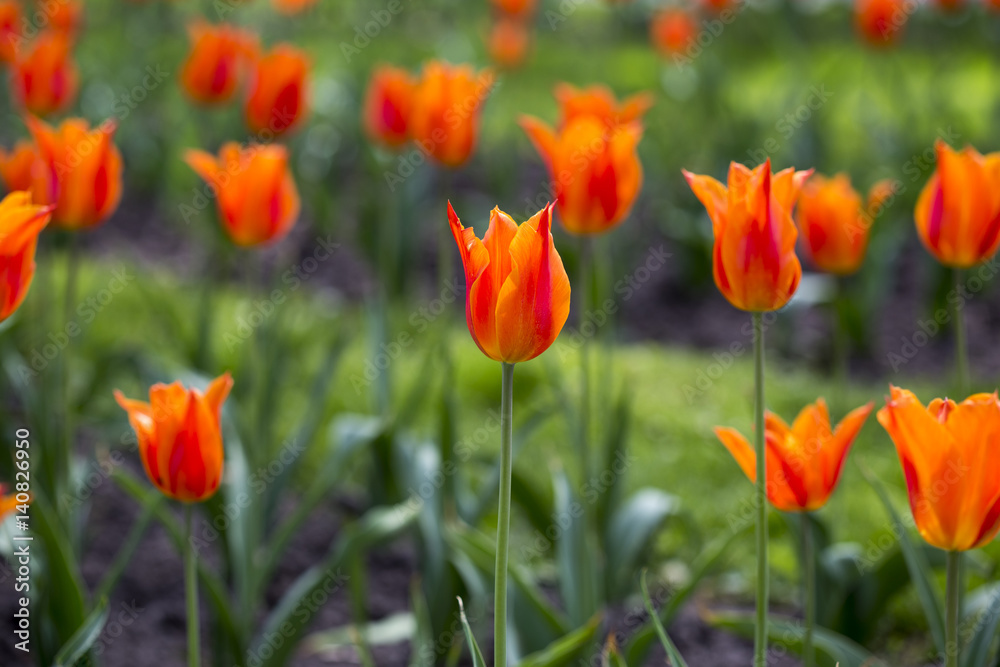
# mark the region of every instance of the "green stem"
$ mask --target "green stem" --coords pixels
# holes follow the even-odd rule
[[[833,368],[838,402],[844,402],[846,398],[849,354],[848,335],[846,320],[846,297],[844,285],[841,278],[837,278],[836,287],[837,294],[834,298],[834,325],[833,348]]]
[[[956,298],[953,302],[953,312],[957,374],[960,396],[963,400],[970,392],[970,376],[964,316],[963,309]],[[962,274],[962,269],[953,269],[954,286],[961,294]]]
[[[764,331],[761,313],[755,312],[752,316],[754,335],[755,387],[755,433],[756,472],[755,489],[757,565],[756,614],[754,660],[754,667],[766,667],[767,638],[768,586],[768,535],[767,516],[765,435],[764,412],[765,408],[764,385]]]
[[[804,600],[805,631],[803,655],[804,659],[804,667],[815,667],[815,654],[813,644],[813,637],[815,625],[815,576],[815,561],[812,530],[808,512],[804,512],[800,515],[802,520],[803,560],[803,578]]]
[[[187,618],[188,652],[188,667],[200,667],[200,633],[197,581],[197,554],[191,543],[192,529],[192,505],[188,503],[185,507],[186,542],[185,549],[185,579]]]
[[[946,601],[945,646],[945,667],[958,667],[959,661],[958,626],[961,589],[961,552],[955,551],[948,551],[947,557]]]
[[[69,345],[63,352],[62,363],[60,364],[63,414],[63,440],[65,449],[63,458],[60,484],[67,489],[69,484],[70,469],[74,453],[74,445],[70,388],[70,362]],[[67,332],[72,321],[76,299],[80,260],[77,233],[70,233],[67,261],[67,269],[64,293],[63,326],[63,331]]]
[[[512,437],[512,409],[514,364],[502,363],[501,412],[501,470],[499,500],[495,580],[494,649],[494,667],[506,667],[507,663],[506,651],[508,554],[511,500],[511,485],[513,456]]]
[[[583,469],[583,479],[589,479],[591,472],[590,452],[591,410],[590,338],[583,330],[587,312],[592,300],[591,296],[593,261],[592,244],[589,236],[581,236],[580,241],[580,254],[579,275],[580,294],[578,322],[579,331],[582,341],[580,351],[581,375],[581,396],[580,433],[579,441],[581,465]]]

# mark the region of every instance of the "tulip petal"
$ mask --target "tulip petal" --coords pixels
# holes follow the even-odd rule
[[[735,429],[728,427],[717,427],[713,430],[718,438],[731,454],[751,483],[756,481],[756,456],[753,448],[743,435]]]

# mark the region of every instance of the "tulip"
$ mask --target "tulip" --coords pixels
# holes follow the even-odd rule
[[[924,245],[942,264],[955,268],[969,268],[992,257],[1000,244],[1000,152],[982,156],[971,146],[957,152],[939,139],[935,145],[937,156],[937,169],[920,193],[915,212],[917,230]]]
[[[113,141],[116,123],[110,119],[92,130],[86,121],[78,118],[67,119],[56,129],[40,120],[29,116],[26,120],[38,150],[39,164],[33,171],[33,193],[38,202],[55,204],[52,221],[57,227],[73,230],[93,227],[103,222],[116,210],[122,196],[122,158]]]
[[[183,502],[201,502],[213,496],[217,490],[221,481],[223,467],[223,444],[220,421],[221,408],[233,384],[231,376],[227,373],[212,381],[204,393],[196,389],[185,388],[180,382],[153,385],[149,392],[149,403],[126,398],[118,389],[114,393],[117,402],[128,414],[129,421],[137,437],[140,456],[149,479],[160,491],[169,497]]]
[[[30,193],[23,191],[9,193],[0,203],[0,321],[5,320],[13,314],[22,303],[30,287],[35,271],[35,254],[38,235],[50,220],[51,207],[32,204]]]
[[[766,488],[768,500],[779,510],[789,512],[805,512],[817,510],[825,505],[837,484],[849,450],[873,408],[871,403],[853,410],[832,430],[826,402],[821,398],[803,409],[790,427],[778,416],[768,411],[766,418],[767,472]],[[736,429],[717,427],[714,432],[752,482],[756,480],[756,456],[750,444]]]
[[[15,0],[2,0],[0,4],[0,62],[7,63],[13,63],[16,58],[18,48],[17,43],[21,20],[21,4]]]
[[[525,61],[530,45],[530,31],[521,19],[502,17],[495,21],[490,33],[488,45],[491,58],[498,66],[509,69],[517,68]]]
[[[542,353],[555,341],[568,316],[570,304],[570,283],[550,231],[552,206],[548,205],[524,223],[517,225],[509,215],[496,208],[491,212],[489,226],[482,240],[476,237],[474,229],[464,228],[449,202],[448,213],[452,233],[459,248],[466,276],[466,318],[471,335],[483,353],[492,359],[509,364],[530,360]]]
[[[859,269],[867,247],[871,225],[878,214],[884,201],[894,194],[892,182],[887,179],[876,183],[869,192],[866,205],[862,206],[861,197],[851,186],[850,179],[846,174],[838,174],[830,180],[817,174],[806,182],[799,197],[797,221],[799,230],[803,235],[813,263],[822,271],[838,275],[850,275]]]
[[[234,243],[241,246],[252,246],[274,242],[283,238],[295,223],[300,210],[300,200],[289,166],[288,150],[283,146],[276,144],[253,145],[243,148],[235,142],[229,142],[221,148],[218,158],[204,151],[188,150],[184,159],[214,190],[222,225]]]
[[[534,12],[536,0],[493,0],[493,5],[500,13],[505,14],[511,17],[524,17]]]
[[[181,69],[180,78],[183,88],[190,98],[201,104],[219,104],[229,101],[233,96],[256,50],[256,38],[249,33],[227,24],[214,25],[199,20],[188,27],[191,49]]]
[[[858,31],[868,42],[876,46],[887,46],[896,40],[908,18],[907,8],[904,0],[855,0],[855,24]]]
[[[78,32],[82,22],[84,11],[83,3],[78,0],[57,0],[55,3],[45,3],[45,11],[49,12],[48,17],[49,23],[52,29],[62,33],[72,41]]]
[[[376,68],[372,74],[364,102],[363,123],[367,132],[371,138],[393,148],[401,146],[409,140],[409,119],[413,103],[415,84],[409,73],[403,69],[384,65]]]
[[[20,190],[31,190],[34,182],[36,166],[39,162],[38,152],[34,144],[28,141],[19,141],[10,152],[0,149],[0,177],[9,192]]]
[[[62,32],[47,31],[42,33],[16,58],[12,75],[12,84],[14,92],[22,107],[34,114],[46,115],[65,109],[75,98],[78,86],[78,73],[71,56],[71,42]]]
[[[271,0],[271,4],[274,9],[280,13],[287,15],[294,15],[304,11],[315,5],[317,0]]]
[[[262,134],[266,133],[283,134],[298,124],[307,113],[306,92],[306,80],[310,65],[305,53],[287,44],[279,44],[255,62],[249,97],[246,104],[246,120],[252,131]]]
[[[605,124],[609,126],[629,123],[640,120],[653,104],[651,93],[642,92],[627,98],[619,103],[613,93],[606,86],[594,85],[580,90],[569,84],[563,83],[556,86],[554,94],[561,108],[559,127],[563,128],[579,116],[593,116],[598,118]]]
[[[637,155],[637,146],[644,130],[638,121],[610,127],[599,117],[582,115],[575,117],[557,133],[539,120],[523,116],[521,124],[546,164],[556,193],[560,216],[564,227],[573,234],[588,235],[604,233],[621,223],[631,210],[642,184],[642,167]]]
[[[439,61],[431,61],[425,65],[415,89],[412,111],[409,120],[411,135],[424,151],[441,164],[454,168],[462,165],[474,150],[478,136],[481,108],[492,87],[495,79],[493,72],[487,69],[478,73],[469,65],[456,66]]]
[[[2,522],[7,516],[15,511],[19,504],[16,499],[16,494],[12,492],[8,492],[8,488],[6,485],[0,484],[0,522]]]
[[[710,177],[683,172],[691,188],[706,208],[713,224],[714,241],[713,258],[714,279],[719,290],[735,307],[752,312],[776,311],[785,305],[797,289],[801,276],[801,266],[794,252],[797,233],[791,214],[801,187],[813,170],[799,171],[789,168],[771,175],[769,159],[752,170],[739,163],[731,162],[727,187]]]
[[[658,51],[665,56],[670,56],[685,53],[699,34],[700,29],[692,13],[686,10],[673,8],[668,8],[657,12],[650,26],[651,40]]]

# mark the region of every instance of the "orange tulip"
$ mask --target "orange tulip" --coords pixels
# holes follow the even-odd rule
[[[12,82],[14,93],[24,108],[32,113],[39,115],[46,115],[65,109],[75,98],[78,86],[78,73],[71,56],[71,42],[62,32],[47,31],[42,33],[16,58],[12,75]]]
[[[0,62],[11,63],[15,61],[18,48],[17,43],[19,38],[21,18],[21,4],[15,0],[2,0],[0,4]]]
[[[579,116],[593,116],[599,118],[604,124],[611,126],[630,123],[639,120],[651,108],[653,101],[652,95],[647,92],[642,92],[627,98],[619,103],[613,93],[606,86],[594,85],[580,90],[569,84],[563,83],[556,86],[554,94],[562,109],[559,127],[563,128]]]
[[[907,6],[904,0],[855,0],[855,25],[860,34],[870,43],[877,46],[889,45],[896,40],[908,18]]]
[[[803,182],[812,174],[812,170],[796,172],[792,167],[772,175],[769,160],[752,170],[739,163],[731,163],[728,178],[728,187],[710,177],[683,172],[691,188],[706,208],[712,221],[714,234],[713,267],[715,283],[724,296],[736,307],[751,312],[773,311],[782,308],[793,295],[801,278],[801,266],[795,252],[797,233],[791,214]]]
[[[289,156],[286,148],[278,144],[251,145],[245,148],[234,142],[229,142],[221,148],[218,158],[208,153],[197,150],[188,150],[184,159],[203,179],[213,187],[222,224],[233,242],[241,246],[251,246],[278,241],[286,235],[297,219],[300,208],[300,199],[289,166]]]
[[[464,228],[449,201],[448,212],[451,229],[461,254],[466,277],[466,318],[471,335],[483,353],[496,361],[513,363],[530,360],[542,353],[555,341],[568,316],[570,305],[570,283],[551,233],[551,203],[519,226],[510,216],[495,207],[491,213],[489,227],[481,241],[472,228]]]
[[[200,502],[214,495],[221,481],[224,456],[220,420],[221,407],[233,384],[231,376],[227,373],[213,380],[204,393],[196,389],[187,389],[179,383],[153,385],[149,392],[150,403],[126,398],[119,390],[114,392],[117,403],[128,413],[130,423],[137,436],[140,455],[147,475],[152,483],[168,497],[185,502]]]
[[[1000,530],[1000,464],[996,456],[996,443],[1000,441],[1000,403],[996,394],[976,394],[959,403],[946,399],[934,399],[925,409],[912,392],[891,385],[891,395],[876,416],[895,444],[905,476],[912,513],[921,536],[931,545],[948,551],[962,551],[980,547],[990,542]]]
[[[279,44],[255,62],[249,97],[246,104],[247,123],[251,130],[260,134],[268,133],[283,134],[298,124],[307,113],[306,92],[306,80],[310,65],[305,53],[287,44]]]
[[[839,275],[847,275],[856,272],[860,266],[866,250],[871,226],[885,200],[894,194],[892,181],[886,180],[876,183],[869,192],[867,203],[862,207],[861,197],[851,185],[849,176],[841,173],[830,179],[817,174],[807,181],[800,194],[798,206],[798,226],[805,239],[813,263],[822,271]]]
[[[789,512],[813,511],[825,506],[837,484],[849,450],[873,408],[872,402],[850,412],[833,430],[825,400],[820,397],[816,402],[805,407],[790,427],[777,415],[767,411],[765,422],[767,478],[766,489],[769,501],[779,510]],[[756,481],[756,458],[753,446],[734,428],[716,427],[714,432],[752,482]]]
[[[481,108],[495,81],[493,71],[486,69],[478,73],[469,65],[456,66],[440,61],[431,61],[424,66],[422,74],[415,88],[410,124],[412,138],[417,142],[423,151],[442,164],[449,167],[458,167],[467,160],[475,147],[478,136]]]
[[[498,11],[512,17],[524,17],[534,12],[536,0],[493,0],[493,4]]]
[[[271,0],[271,4],[274,9],[280,13],[287,15],[295,15],[315,5],[317,0]]]
[[[650,26],[650,33],[653,44],[662,55],[669,56],[684,53],[698,36],[700,29],[692,13],[683,9],[669,8],[657,12]]]
[[[0,483],[0,523],[6,518],[6,516],[14,512],[19,504],[16,499],[16,494],[10,491],[6,485]]]
[[[1000,245],[1000,153],[993,153],[983,156],[970,146],[957,152],[939,139],[935,145],[937,156],[937,168],[921,192],[915,211],[916,226],[920,237],[926,248],[944,265],[957,268],[968,268],[992,257]]]
[[[39,168],[39,159],[38,152],[34,144],[28,141],[19,141],[10,152],[0,149],[0,175],[8,192],[19,190],[31,190],[33,186],[36,172]]]
[[[575,117],[557,133],[536,118],[522,117],[521,124],[546,164],[556,194],[562,225],[570,232],[583,235],[604,233],[621,223],[629,213],[640,189],[643,175],[636,149],[644,131],[639,121],[608,127],[600,117],[580,115]]]
[[[213,25],[201,21],[190,24],[188,30],[191,46],[190,52],[181,69],[180,78],[183,88],[190,98],[201,104],[219,104],[229,101],[233,96],[256,50],[256,40],[253,35],[227,24]]]
[[[110,119],[92,130],[84,119],[72,118],[65,120],[56,129],[30,115],[26,120],[37,147],[40,162],[33,171],[33,191],[37,202],[56,204],[53,214],[53,223],[58,227],[70,230],[93,227],[104,221],[116,210],[122,196],[122,158],[113,141],[116,123]]]
[[[49,221],[51,207],[31,204],[31,194],[22,190],[8,194],[0,203],[0,321],[7,319],[16,311],[26,296],[35,272],[35,254],[38,235]]]
[[[372,74],[364,102],[363,121],[366,130],[371,138],[393,148],[401,146],[409,140],[409,119],[413,103],[415,84],[409,73],[401,68],[383,65],[376,68]]]
[[[520,19],[505,17],[495,20],[490,33],[488,45],[491,58],[498,66],[509,69],[517,68],[523,63],[528,53],[531,41],[529,28]]]
[[[84,10],[83,3],[77,0],[58,0],[53,3],[46,3],[43,11],[50,12],[48,16],[49,23],[52,29],[62,33],[71,40],[75,37],[82,23]]]

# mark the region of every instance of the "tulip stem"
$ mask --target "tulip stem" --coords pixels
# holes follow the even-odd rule
[[[954,333],[955,339],[957,373],[960,396],[964,398],[970,394],[970,376],[964,315],[961,303],[956,298],[953,302]],[[953,274],[956,294],[962,294],[962,269],[954,269]]]
[[[62,395],[64,440],[65,452],[63,463],[64,468],[61,483],[69,485],[70,470],[74,452],[74,446],[70,386],[70,356],[67,349],[63,354],[61,368]],[[67,269],[64,295],[64,302],[63,321],[64,331],[68,331],[73,318],[77,289],[80,262],[78,237],[77,233],[70,232],[67,256]]]
[[[508,554],[511,500],[512,461],[513,457],[512,436],[512,409],[514,364],[503,362],[502,366],[501,407],[501,464],[495,578],[494,651],[494,667],[506,667],[507,663],[506,651]]]
[[[755,429],[754,434],[756,461],[755,495],[756,519],[757,576],[756,591],[756,618],[754,644],[754,667],[766,667],[767,636],[768,588],[768,539],[766,485],[765,428],[764,417],[765,406],[764,385],[764,331],[761,312],[754,312],[752,316],[754,335],[755,389]]]
[[[580,288],[579,313],[577,317],[578,327],[582,340],[580,349],[581,377],[581,405],[579,446],[584,479],[589,479],[591,472],[590,451],[591,409],[590,337],[583,330],[583,326],[586,321],[587,312],[591,305],[592,297],[591,292],[592,284],[593,251],[591,239],[584,235],[580,241],[580,275],[579,280]]]
[[[813,644],[813,638],[815,623],[815,561],[813,539],[809,512],[801,512],[802,523],[801,527],[802,537],[804,604],[805,628],[803,651],[804,667],[815,667],[815,654]]]
[[[185,580],[187,615],[188,655],[188,667],[200,667],[200,633],[197,581],[197,555],[192,543],[192,504],[188,503],[185,507],[186,547],[185,552]]]
[[[946,601],[945,646],[945,667],[958,667],[959,661],[958,627],[961,587],[961,551],[948,551],[947,557]]]

